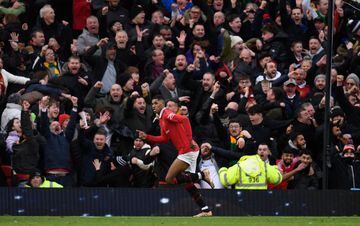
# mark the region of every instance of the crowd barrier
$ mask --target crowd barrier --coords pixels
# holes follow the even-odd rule
[[[0,215],[10,215],[27,216],[34,215],[39,216],[43,215],[48,216],[190,216],[200,211],[189,197],[185,190],[179,188],[159,189],[93,188],[53,189],[34,189],[0,188]],[[201,192],[216,216],[279,216],[352,216],[360,214],[360,191],[339,191],[335,190],[317,191],[248,191],[226,190],[202,190]]]

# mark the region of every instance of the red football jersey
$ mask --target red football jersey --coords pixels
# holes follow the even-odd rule
[[[161,129],[161,135],[157,136],[147,135],[146,140],[147,140],[153,143],[165,143],[170,140],[178,151],[178,154],[182,154],[190,152],[198,151],[200,149],[194,140],[193,142],[192,135],[192,131],[189,119],[185,116],[175,114],[168,109],[164,108],[160,113],[159,122]]]
[[[298,161],[298,158],[294,158],[293,162],[288,166],[287,167],[281,159],[276,161],[279,171],[283,174],[290,172],[294,169]],[[279,185],[275,186],[276,185],[270,184],[268,185],[268,189],[275,189],[282,190],[286,190],[288,185],[288,181],[282,181]]]

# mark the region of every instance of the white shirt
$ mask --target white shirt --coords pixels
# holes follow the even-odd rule
[[[212,161],[214,160],[212,159],[208,159],[210,160],[201,160],[199,163],[199,167],[201,171],[208,169],[210,172],[211,178],[213,182],[215,187],[213,188],[218,189],[222,189],[225,187],[221,184],[220,180],[216,163]],[[202,180],[201,179],[200,184],[201,188],[206,189],[211,189],[210,185],[204,181]]]

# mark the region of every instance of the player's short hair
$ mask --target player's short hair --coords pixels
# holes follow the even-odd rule
[[[165,101],[163,97],[164,96],[158,95],[155,96],[151,99],[156,100],[163,102],[165,105]]]

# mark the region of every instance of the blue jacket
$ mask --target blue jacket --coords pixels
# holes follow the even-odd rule
[[[297,92],[295,96],[293,99],[290,99],[285,95],[284,101],[285,105],[285,113],[286,119],[292,119],[294,118],[296,109],[300,107],[302,103],[302,102],[298,93]]]
[[[77,112],[72,111],[69,123],[65,131],[57,135],[50,132],[49,124],[50,125],[48,116],[46,112],[41,112],[41,116],[40,120],[39,129],[40,133],[46,138],[46,143],[44,153],[45,170],[56,168],[63,168],[71,171],[72,167],[71,165],[70,144],[74,135],[76,123],[77,116]]]

